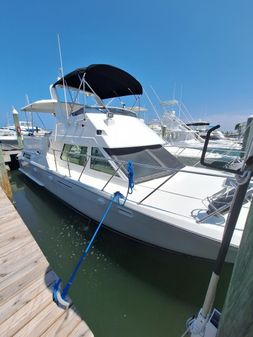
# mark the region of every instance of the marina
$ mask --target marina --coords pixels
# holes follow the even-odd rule
[[[66,310],[59,308],[52,300],[52,287],[57,277],[31,234],[13,206],[0,187],[0,189],[0,263],[1,272],[0,279],[0,330],[2,336],[78,336],[93,337],[92,333],[73,306]]]
[[[122,2],[47,0],[39,3],[29,0],[2,3],[0,15],[1,40],[0,123],[0,337],[253,337],[253,331],[253,119],[252,15],[253,3],[223,2],[162,1],[148,2],[143,0]]]
[[[45,279],[50,306],[45,316],[50,315],[57,302],[59,315],[68,312],[61,321],[65,328],[72,303],[68,295],[87,265],[86,258],[94,254],[94,246],[101,233],[103,225],[125,240],[132,240],[143,249],[150,246],[159,254],[164,250],[164,254],[172,253],[178,258],[215,260],[203,305],[196,317],[185,319],[187,329],[181,332],[182,336],[189,335],[193,337],[216,335],[221,312],[214,304],[217,297],[217,288],[226,262],[235,263],[248,214],[253,191],[251,162],[252,158],[251,130],[248,135],[246,154],[238,167],[220,167],[214,162],[207,162],[207,150],[212,133],[218,129],[219,125],[214,126],[207,131],[200,160],[202,168],[186,165],[171,154],[163,139],[140,120],[137,115],[142,86],[133,76],[121,69],[110,65],[100,64],[93,64],[86,67],[77,69],[59,79],[50,86],[51,99],[38,100],[25,106],[20,110],[30,113],[40,112],[53,114],[55,118],[55,129],[51,132],[25,134],[21,136],[17,110],[13,115],[15,122],[20,151],[14,158],[18,160],[20,174],[33,185],[37,185],[40,194],[47,193],[45,200],[49,202],[49,194],[53,194],[65,208],[70,207],[89,219],[77,231],[74,225],[67,229],[67,236],[71,242],[74,233],[81,237],[82,251],[78,254],[72,252],[71,257],[74,265],[66,277],[65,270],[59,272],[61,278]],[[104,101],[118,96],[134,96],[133,108],[128,108],[121,102],[121,106],[112,106]],[[22,206],[21,212],[28,222],[35,208],[34,201],[37,197],[29,198],[29,210]],[[50,328],[45,324],[35,323],[35,333],[50,335]],[[8,184],[8,176],[5,167],[5,159],[1,152],[1,180]],[[59,90],[66,90],[67,86],[68,92],[75,91],[75,98],[69,92],[70,100],[61,101]],[[34,232],[36,240],[40,241],[43,226]],[[49,322],[57,331],[61,323],[55,322],[58,317],[54,320]],[[20,323],[26,332],[33,323]],[[13,183],[15,199],[19,189]],[[19,324],[15,329],[10,335],[18,334]],[[87,99],[95,99],[95,104],[87,103]],[[39,322],[44,319],[37,318],[37,310],[33,313]],[[92,334],[87,326],[85,334]],[[11,311],[9,320],[16,316]],[[127,318],[129,314],[123,312],[123,318]],[[80,321],[72,334],[77,332]],[[65,234],[62,226],[60,236]],[[127,134],[131,128],[131,139]],[[102,84],[105,77],[108,84]],[[27,195],[32,194],[26,187]],[[80,103],[80,95],[84,101]],[[66,267],[65,261],[61,267]]]

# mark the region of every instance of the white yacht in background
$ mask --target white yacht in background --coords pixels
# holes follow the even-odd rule
[[[36,126],[33,126],[32,122],[24,121],[19,121],[20,132],[22,137],[25,136],[32,136],[36,134],[36,136],[42,136],[48,133],[50,133],[50,131],[45,130]],[[0,127],[0,142],[4,144],[13,144],[17,145],[18,141],[17,140],[17,135],[15,125],[8,125],[10,126]]]
[[[215,130],[212,134],[210,138],[210,146],[213,148],[231,149],[232,148],[235,150],[239,150],[241,149],[241,145],[238,141],[234,139],[230,139],[226,137],[225,136],[222,131],[218,130]],[[210,126],[210,122],[204,121],[198,120],[200,121],[193,121],[185,124],[189,127],[200,137],[203,139],[205,139]]]
[[[195,164],[199,162],[204,144],[204,139],[208,129],[209,123],[201,121],[188,123],[187,124],[182,121],[179,116],[184,112],[185,118],[189,113],[183,103],[181,103],[176,100],[172,100],[159,103],[164,109],[164,113],[159,121],[151,122],[147,125],[163,138],[166,142],[170,152],[181,160],[187,159],[188,164],[189,163]],[[230,165],[230,163],[238,162],[238,158],[240,158],[242,145],[238,142],[234,140],[230,140],[226,138],[221,131],[215,130],[212,134],[208,145],[207,158],[211,161],[216,161],[218,160],[224,163],[224,165]]]
[[[17,139],[16,132],[12,130],[8,127],[0,127],[0,142],[2,143],[6,143],[6,142],[10,143],[17,142]]]
[[[201,168],[186,167],[164,147],[165,142],[137,117],[136,106],[132,109],[108,105],[113,98],[132,96],[138,104],[142,89],[141,84],[127,72],[109,65],[98,64],[75,70],[60,79],[50,87],[51,99],[37,101],[24,107],[22,111],[54,113],[56,122],[55,129],[52,134],[41,137],[24,137],[24,148],[19,157],[20,171],[39,185],[54,194],[68,204],[87,216],[99,221],[114,192],[119,191],[126,196],[128,185],[127,162],[133,161],[135,186],[132,194],[129,194],[124,206],[114,203],[104,222],[106,226],[125,235],[152,245],[182,253],[215,260],[222,237],[229,207],[229,201],[226,197],[228,192],[230,197],[237,183],[233,176],[227,174]],[[250,202],[245,199],[232,240],[227,260],[233,262],[239,246]],[[66,101],[61,101],[61,97],[70,98]],[[93,97],[94,104],[87,103]],[[65,93],[61,94],[62,89]]]

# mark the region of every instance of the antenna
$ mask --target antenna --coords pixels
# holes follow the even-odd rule
[[[146,96],[153,109],[154,110],[159,121],[161,124],[161,119],[156,108],[150,98],[144,88],[144,93]]]
[[[181,101],[182,103],[183,90],[183,86],[181,83],[180,92],[179,107],[178,105],[179,109],[179,118],[181,118],[182,106]]]
[[[64,73],[63,66],[62,55],[61,48],[60,37],[58,33],[57,35],[58,46],[60,61],[60,66],[61,76],[64,77]]]
[[[157,98],[160,103],[161,103],[161,99],[158,95],[157,93],[152,86],[151,84],[150,87],[154,94]]]
[[[67,119],[68,117],[68,112],[67,97],[65,84],[64,75],[63,63],[62,56],[61,48],[60,37],[59,32],[57,35],[58,46],[60,61],[60,67],[61,75],[63,80],[63,84],[64,98],[66,111]]]
[[[29,127],[29,120],[30,118],[30,121],[33,129],[33,116],[31,112],[28,113],[28,115],[27,117],[27,113],[25,110],[25,115],[26,119],[27,127]],[[27,104],[28,106],[30,103],[30,102],[28,94],[25,95],[25,96]],[[29,118],[28,117],[29,116]]]

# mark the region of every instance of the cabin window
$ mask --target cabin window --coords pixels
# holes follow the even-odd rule
[[[77,145],[65,144],[64,145],[60,158],[65,161],[69,161],[71,163],[83,166],[86,164],[87,160],[87,147]]]
[[[100,149],[96,147],[92,147],[91,152],[91,157],[90,168],[95,170],[109,174],[113,175],[115,171],[112,167],[108,161],[104,156],[100,150]]]

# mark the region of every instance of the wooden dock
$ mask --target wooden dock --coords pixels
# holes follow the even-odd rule
[[[12,204],[0,187],[0,335],[5,337],[12,336],[26,337],[30,336],[34,337],[41,336],[56,336],[63,337],[67,336],[84,337],[93,337],[93,334],[86,324],[81,318],[73,306],[66,310],[60,308],[52,301],[52,286],[57,278],[33,237],[20,217]]]
[[[1,143],[2,150],[4,159],[4,162],[12,169],[16,169],[18,166],[18,162],[16,158],[17,155],[21,152],[22,148],[21,148],[16,144],[11,144]]]

